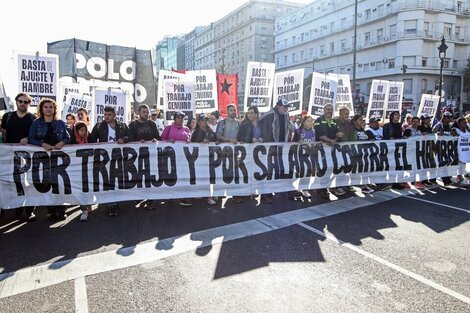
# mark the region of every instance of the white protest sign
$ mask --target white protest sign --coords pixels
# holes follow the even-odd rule
[[[91,96],[75,93],[71,93],[69,92],[66,97],[66,99],[63,103],[62,118],[65,122],[67,114],[71,113],[76,115],[78,110],[82,108],[86,109],[88,113],[89,117],[91,115],[92,111],[92,98]]]
[[[303,89],[304,73],[304,69],[299,69],[297,70],[288,71],[284,72],[276,73],[275,74],[274,101],[275,103],[282,98],[288,101],[289,105],[290,105],[288,109],[289,114],[294,115],[301,114],[302,109],[303,97]]]
[[[335,116],[339,116],[339,110],[344,107],[348,108],[350,112],[354,112],[351,87],[350,84],[350,76],[347,74],[328,74],[333,77],[337,76],[338,84],[336,94],[336,103]]]
[[[463,132],[459,135],[458,142],[458,152],[459,160],[462,162],[466,163],[470,163],[470,132],[467,132],[463,133]]]
[[[372,82],[369,99],[366,120],[369,120],[370,117],[374,117],[379,118],[383,120],[384,118],[384,113],[385,109],[388,99],[387,100],[389,89],[389,81],[379,80],[373,80]]]
[[[185,74],[180,73],[171,71],[164,70],[160,70],[159,72],[158,85],[158,97],[157,95],[158,102],[158,107],[162,109],[164,105],[163,96],[164,98],[164,88],[165,80],[170,79],[185,79]]]
[[[168,121],[173,121],[173,113],[177,111],[181,111],[186,114],[185,120],[195,116],[194,86],[193,82],[188,80],[172,79],[166,79],[164,82],[163,100],[165,115],[165,119]]]
[[[111,106],[115,108],[116,115],[116,119],[121,122],[128,124],[129,121],[128,116],[128,95],[126,91],[115,89],[108,88],[106,89],[96,88],[93,93],[93,98],[94,102],[91,119],[93,124],[97,124],[102,122],[104,115],[104,108],[107,106]]]
[[[218,110],[218,105],[216,72],[213,68],[213,70],[187,71],[186,74],[186,79],[194,83],[194,90],[196,113],[209,113]]]
[[[18,92],[25,92],[31,95],[33,99],[31,107],[37,106],[41,98],[45,97],[57,100],[58,76],[58,55],[36,53],[20,52],[15,51],[14,54],[15,67],[18,90]]]
[[[248,107],[257,105],[259,112],[268,112],[271,108],[271,98],[273,93],[275,69],[275,63],[248,62],[245,88],[244,107],[244,111],[246,112]]]
[[[402,105],[403,93],[404,84],[403,82],[395,81],[389,81],[389,86],[388,101],[385,107],[384,116],[383,114],[384,120],[388,118],[391,112],[397,111],[401,113],[402,109]]]
[[[323,115],[323,108],[327,103],[331,103],[335,109],[336,103],[336,96],[338,81],[338,77],[333,75],[328,75],[314,72],[312,78],[312,82],[310,95],[309,108],[309,114],[316,118]]]
[[[422,94],[419,107],[417,116],[420,117],[424,114],[435,117],[439,102],[439,96],[437,95],[426,94]]]

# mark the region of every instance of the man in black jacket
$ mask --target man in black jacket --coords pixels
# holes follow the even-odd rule
[[[104,118],[102,122],[95,125],[93,129],[91,134],[91,138],[90,142],[98,142],[102,143],[111,142],[115,142],[121,144],[129,142],[131,136],[130,131],[127,125],[118,121],[116,118],[115,108],[111,106],[106,106],[104,109]],[[109,203],[109,216],[118,216],[118,207],[117,203]]]

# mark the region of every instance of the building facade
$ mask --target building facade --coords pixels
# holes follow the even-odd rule
[[[463,89],[463,70],[466,66],[470,51],[470,1],[444,0],[359,0],[357,7],[356,63],[353,65],[355,0],[317,0],[291,14],[276,19],[274,34],[275,42],[274,55],[277,71],[306,68],[306,75],[310,75],[314,67],[316,72],[329,72],[349,74],[352,79],[355,65],[355,88],[367,103],[372,79],[403,81],[405,103],[410,104],[409,111],[416,112],[422,93],[434,93],[438,86],[440,70],[440,63],[438,47],[443,35],[448,47],[444,61],[442,90],[445,103],[457,105],[467,102]]]
[[[195,64],[195,69],[209,69],[216,68],[218,72],[235,73],[239,76],[238,92],[239,98],[239,104],[243,103],[246,74],[246,66],[248,61],[274,62],[272,51],[274,47],[274,20],[279,17],[291,13],[304,5],[301,4],[278,0],[251,0],[246,3],[219,20],[214,22],[197,35],[194,48]]]
[[[155,58],[154,63],[156,76],[157,78],[160,70],[165,70],[178,69],[178,49],[184,42],[183,36],[176,36],[172,37],[167,37],[160,41],[156,46]],[[180,57],[182,57],[184,62],[184,55]],[[181,55],[181,49],[180,52]]]

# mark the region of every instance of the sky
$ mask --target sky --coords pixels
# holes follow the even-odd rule
[[[116,0],[82,0],[78,1],[60,0],[6,0],[2,6],[0,57],[0,76],[4,83],[7,95],[13,98],[16,94],[16,88],[13,84],[13,51],[47,53],[47,43],[67,39],[74,38],[114,45],[119,45],[151,50],[166,35],[176,35],[188,33],[196,26],[208,25],[225,16],[249,0],[176,0],[164,1],[134,0],[130,1]],[[312,0],[291,0],[295,2],[306,4]]]

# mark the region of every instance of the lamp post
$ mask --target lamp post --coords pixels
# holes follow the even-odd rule
[[[440,115],[441,111],[440,113],[441,107],[440,109],[441,104],[442,90],[443,72],[444,62],[446,55],[446,51],[448,47],[445,43],[445,39],[442,35],[441,43],[438,48],[437,48],[439,52],[440,66],[439,86],[439,97],[438,110],[435,115]]]

